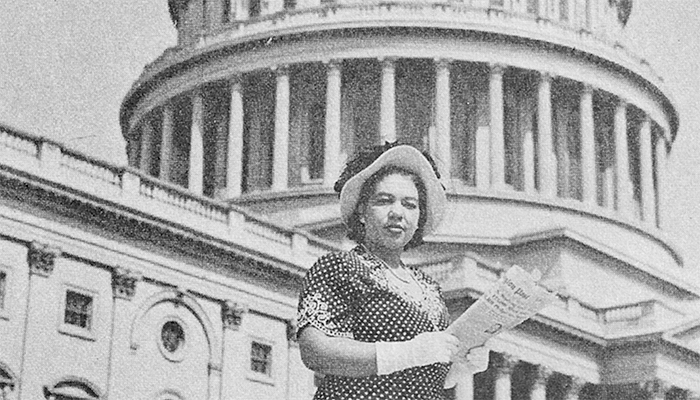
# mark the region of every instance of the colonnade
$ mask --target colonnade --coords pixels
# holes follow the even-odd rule
[[[666,160],[666,139],[663,130],[643,112],[625,100],[581,82],[567,81],[563,97],[570,103],[575,98],[578,105],[570,108],[553,99],[554,83],[565,80],[544,71],[522,71],[501,64],[475,65],[488,68],[486,87],[481,107],[487,110],[487,121],[478,123],[470,139],[451,125],[456,117],[455,93],[459,78],[451,79],[458,64],[463,68],[467,63],[444,59],[434,60],[432,104],[430,129],[423,133],[425,145],[437,161],[447,187],[453,191],[464,178],[457,173],[453,158],[470,157],[453,149],[457,140],[473,140],[473,156],[467,162],[474,171],[472,180],[466,184],[490,192],[519,191],[551,202],[559,197],[570,197],[580,200],[585,206],[607,208],[628,219],[640,219],[652,225],[658,224],[658,207]],[[196,194],[227,198],[236,197],[251,190],[245,187],[246,167],[256,163],[269,163],[270,175],[268,190],[279,192],[290,189],[290,173],[296,173],[289,159],[296,153],[310,150],[290,145],[290,108],[298,106],[290,103],[290,66],[278,66],[273,69],[274,82],[273,107],[274,133],[270,136],[245,144],[251,118],[244,102],[244,85],[246,74],[233,76],[222,87],[226,87],[226,111],[217,116],[205,110],[205,86],[185,94],[190,100],[186,102],[167,101],[160,110],[144,117],[132,136],[130,160],[146,173],[183,185]],[[322,173],[314,183],[331,188],[348,154],[371,143],[359,143],[352,130],[342,124],[348,82],[343,73],[344,60],[331,60],[325,63],[325,100]],[[403,138],[397,130],[396,57],[379,59],[379,114],[374,143],[392,142]],[[504,95],[509,84],[503,77],[510,72],[535,76],[532,91],[515,101]],[[256,146],[271,146],[270,159],[252,159],[243,152]],[[205,132],[206,118],[221,118],[209,140]],[[208,179],[215,188],[205,191],[204,182],[211,173],[216,177]],[[514,118],[529,121],[514,128],[509,125]],[[605,121],[605,108],[613,108],[611,121]],[[183,131],[175,128],[184,122],[190,126]],[[181,169],[179,183],[173,169]],[[178,147],[189,154],[176,154]],[[473,115],[467,115],[466,119],[478,119]],[[185,104],[189,111],[176,104]]]
[[[618,385],[606,385],[590,382],[579,376],[562,374],[545,366],[526,363],[511,355],[491,353],[492,360],[488,370],[474,376],[465,374],[454,388],[454,400],[473,400],[483,398],[498,400],[515,400],[519,399],[538,400],[613,400],[695,400],[700,398],[700,394],[676,387],[658,379]]]

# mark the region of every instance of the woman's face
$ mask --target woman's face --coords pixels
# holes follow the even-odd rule
[[[361,220],[364,224],[365,230],[364,243],[370,247],[379,247],[389,250],[403,250],[404,246],[411,240],[418,227],[420,213],[419,192],[411,176],[398,173],[394,173],[386,176],[377,182],[374,192],[369,198],[365,209],[361,211]]]

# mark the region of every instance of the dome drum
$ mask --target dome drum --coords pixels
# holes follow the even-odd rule
[[[129,146],[130,164],[152,175],[210,197],[229,200],[261,193],[290,195],[329,190],[345,159],[358,149],[373,143],[398,140],[431,151],[440,165],[446,186],[451,193],[520,194],[540,202],[545,209],[551,200],[561,206],[574,202],[605,215],[618,214],[621,220],[653,228],[661,224],[658,200],[661,195],[670,119],[653,96],[630,92],[635,82],[602,76],[596,83],[610,90],[601,89],[590,82],[551,74],[549,69],[528,69],[505,64],[441,58],[390,57],[351,58],[281,64],[236,73],[241,64],[231,64],[229,76],[219,66],[211,65],[211,80],[199,69],[184,73],[141,99],[134,114]],[[578,79],[594,76],[595,65],[578,67]],[[629,104],[623,99],[634,94],[638,100]],[[175,83],[179,80],[190,83],[189,89]],[[190,81],[192,72],[201,78]]]

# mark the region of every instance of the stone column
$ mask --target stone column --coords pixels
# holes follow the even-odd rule
[[[513,356],[504,354],[502,358],[496,367],[496,375],[494,385],[494,400],[511,400],[511,376],[514,368],[519,360]]]
[[[275,118],[273,164],[272,191],[283,191],[287,189],[288,181],[288,167],[289,115],[290,95],[289,70],[287,66],[278,66],[276,69],[276,95]]]
[[[657,227],[661,228],[664,220],[663,215],[663,200],[665,193],[665,186],[667,157],[666,142],[665,138],[663,134],[656,135],[655,151],[656,157],[656,178],[657,182],[656,187],[656,200],[657,210],[656,221]]]
[[[572,377],[569,385],[565,394],[564,400],[578,400],[581,391],[587,382],[583,379],[578,377]]]
[[[652,148],[651,121],[647,115],[643,122],[639,133],[640,151],[639,158],[640,162],[642,201],[642,218],[647,224],[654,225],[655,223],[656,206],[654,200],[653,167]]]
[[[493,64],[491,70],[489,83],[490,115],[490,147],[491,173],[490,178],[491,187],[496,190],[501,190],[505,188],[505,164],[504,131],[504,109],[503,86],[503,77],[505,66],[498,64]]]
[[[227,150],[226,183],[226,196],[228,199],[240,196],[242,188],[243,152],[244,114],[242,91],[242,82],[240,76],[234,76],[230,83],[230,91],[231,99],[230,103],[229,122]]]
[[[146,116],[141,123],[141,129],[140,164],[140,170],[150,176],[152,169],[152,155],[154,136],[155,134],[150,120],[150,116]]]
[[[581,165],[582,181],[582,199],[585,204],[592,206],[596,204],[596,159],[595,136],[593,106],[593,89],[589,84],[584,84],[581,95],[580,104]]]
[[[435,156],[439,167],[439,171],[444,182],[449,182],[450,178],[451,162],[451,113],[450,90],[450,60],[442,59],[435,60],[436,74],[435,106],[436,110],[435,114],[436,140],[437,148],[431,151]]]
[[[167,102],[163,107],[162,114],[162,124],[160,158],[160,167],[159,178],[164,181],[171,181],[171,158],[173,147],[173,136],[174,110],[171,102]]]
[[[339,177],[342,163],[341,154],[341,139],[340,135],[341,113],[341,60],[329,60],[327,70],[326,111],[324,166],[324,186],[328,187],[332,187],[335,181]]]
[[[616,172],[616,186],[617,200],[616,204],[618,213],[624,217],[631,218],[632,208],[631,202],[632,200],[632,194],[629,170],[629,159],[627,133],[627,118],[626,114],[627,102],[621,99],[618,104],[615,112],[614,127],[615,136]]]
[[[249,395],[243,386],[246,374],[246,369],[249,364],[249,356],[246,338],[242,330],[243,317],[248,311],[248,307],[242,304],[231,301],[227,301],[222,305],[221,314],[223,330],[223,350],[222,365],[221,398],[224,399],[245,398]]]
[[[380,139],[382,145],[385,142],[396,142],[395,103],[395,59],[391,58],[380,59],[382,67],[381,80],[381,94],[380,117]]]
[[[536,368],[536,372],[533,384],[531,390],[530,400],[546,400],[546,388],[547,382],[552,375],[553,371],[548,368],[544,366],[538,365]]]
[[[455,389],[455,400],[474,400],[474,389],[473,374],[467,373],[460,376]]]
[[[652,400],[665,400],[666,392],[670,389],[670,385],[658,379],[653,380],[640,383],[640,387],[642,391],[645,395],[645,399]]]
[[[552,130],[551,82],[551,75],[542,72],[538,90],[538,163],[539,190],[542,196],[549,198],[556,198],[557,189],[556,185],[557,177],[556,161],[553,149]]]
[[[204,128],[203,111],[204,102],[202,89],[198,89],[192,95],[192,117],[190,133],[189,170],[188,171],[188,189],[198,195],[202,195],[203,191],[203,167],[204,163],[203,148],[203,134]]]

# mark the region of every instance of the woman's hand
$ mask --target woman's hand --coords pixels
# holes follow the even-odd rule
[[[452,364],[451,368],[446,378],[445,384],[444,388],[451,388],[456,384],[460,376],[471,375],[484,371],[488,368],[489,358],[489,349],[484,346],[481,346],[470,349],[465,360],[461,360]]]
[[[381,375],[388,374],[408,368],[436,363],[449,363],[458,350],[459,340],[453,335],[443,332],[425,332],[408,341],[400,342],[380,342],[376,343],[377,362],[377,374]]]

